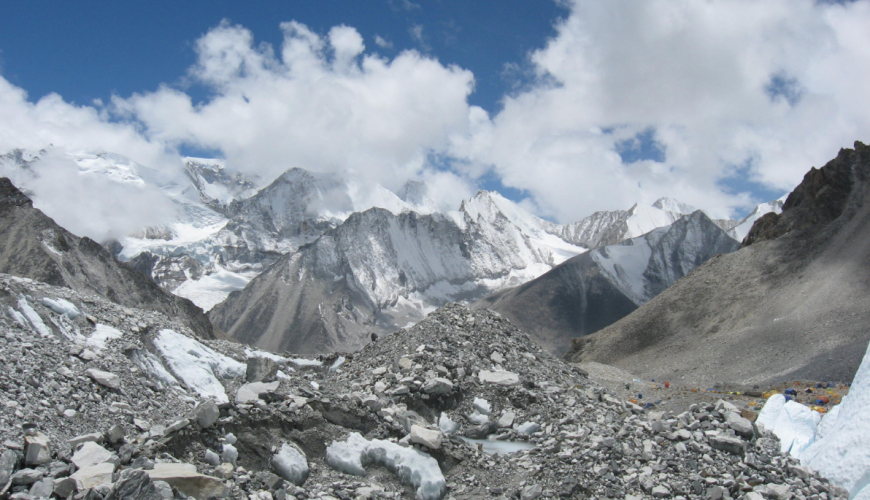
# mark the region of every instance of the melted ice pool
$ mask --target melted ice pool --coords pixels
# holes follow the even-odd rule
[[[461,439],[466,442],[475,446],[479,444],[482,445],[483,452],[490,454],[505,454],[514,453],[518,451],[535,448],[533,444],[527,442],[502,440],[474,439],[466,438],[462,437]]]

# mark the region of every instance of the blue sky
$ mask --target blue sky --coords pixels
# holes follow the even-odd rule
[[[343,0],[260,2],[256,4],[227,0],[179,2],[175,1],[124,2],[110,1],[64,2],[37,0],[4,4],[3,15],[7,20],[0,32],[0,66],[5,79],[29,92],[32,101],[54,91],[67,100],[86,105],[96,98],[106,100],[114,94],[123,96],[157,88],[162,82],[186,88],[185,73],[196,60],[194,42],[224,19],[252,30],[256,41],[280,46],[282,39],[279,23],[296,19],[322,35],[338,24],[355,27],[363,37],[368,50],[390,57],[405,49],[418,49],[446,64],[455,64],[475,73],[475,89],[468,101],[492,112],[498,111],[500,98],[523,82],[523,72],[509,69],[507,64],[522,69],[529,51],[543,47],[547,39],[555,35],[554,23],[568,11],[554,2],[530,0],[503,0],[496,3],[447,0],[415,3],[405,0]],[[377,35],[392,46],[380,47],[374,42]],[[202,98],[207,90],[193,86],[190,90]]]
[[[870,99],[865,88],[870,76],[870,0],[840,3],[809,0],[514,0],[412,2],[404,0],[293,2],[50,2],[37,0],[4,4],[0,48],[0,153],[14,148],[112,151],[161,170],[178,171],[179,154],[215,154],[226,159],[228,167],[269,180],[292,166],[349,176],[397,190],[407,179],[424,180],[441,208],[454,209],[478,188],[496,189],[538,215],[564,224],[598,211],[623,209],[668,195],[721,217],[736,216],[793,188],[811,166],[821,166],[855,140],[870,141]]]

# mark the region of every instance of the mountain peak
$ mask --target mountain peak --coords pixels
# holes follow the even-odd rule
[[[697,208],[669,197],[661,197],[652,204],[653,207],[672,212],[684,214],[689,214],[695,212]]]

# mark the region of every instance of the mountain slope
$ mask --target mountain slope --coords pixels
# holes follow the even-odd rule
[[[518,287],[498,292],[475,303],[474,307],[492,309],[506,316],[550,351],[561,353],[569,347],[572,338],[593,333],[627,315],[674,283],[678,279],[716,254],[734,251],[739,245],[700,210],[668,226],[656,229],[643,236],[595,249],[571,259],[538,278]]]
[[[151,280],[116,260],[109,252],[96,242],[86,237],[80,238],[68,232],[32,205],[31,200],[19,190],[6,178],[0,178],[0,272],[33,279],[57,286],[66,286],[76,291],[93,293],[122,305],[156,311],[181,320],[200,336],[214,338],[212,325],[201,310],[188,300],[173,295],[160,288]]]
[[[870,337],[870,267],[870,157],[870,147],[856,141],[854,149],[844,149],[822,169],[812,169],[783,205],[783,214],[766,214],[756,222],[739,252],[714,258],[630,315],[596,334],[575,340],[566,357],[571,360],[591,360],[628,368],[645,378],[684,380],[696,384],[730,383],[741,384],[760,384],[801,378],[851,380]]]

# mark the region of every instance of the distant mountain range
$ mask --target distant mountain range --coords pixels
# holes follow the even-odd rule
[[[216,325],[229,334],[266,349],[311,352],[357,349],[376,334],[413,324],[440,305],[453,301],[472,301],[534,279],[591,248],[606,247],[637,238],[681,220],[696,209],[666,197],[649,206],[637,204],[627,210],[597,212],[575,223],[560,225],[536,217],[497,193],[481,191],[454,211],[441,213],[428,195],[425,183],[409,182],[395,194],[379,185],[364,185],[328,174],[317,174],[293,167],[269,184],[229,171],[221,161],[187,157],[183,177],[172,178],[112,153],[69,153],[83,175],[103,175],[117,183],[139,183],[153,185],[178,207],[178,219],[162,226],[146,228],[107,245],[117,257],[167,290],[191,300],[208,312]],[[607,307],[628,312],[712,254],[729,250],[762,213],[779,210],[778,202],[770,202],[743,220],[703,220],[712,247],[694,250],[698,258],[686,259],[676,267],[672,258],[656,272],[636,264],[626,276],[626,262],[615,260],[610,267],[609,280],[631,308]],[[0,157],[0,172],[14,177],[27,189],[28,181],[37,175],[33,166],[45,153],[12,152]],[[584,319],[584,327],[569,336],[588,333],[590,327],[622,316],[607,314]],[[668,243],[660,230],[635,248]],[[648,279],[647,290],[638,295],[631,286]],[[566,348],[567,337],[549,347],[559,350]],[[615,248],[596,252],[595,256],[622,252]],[[656,279],[643,277],[654,272],[665,273]]]

